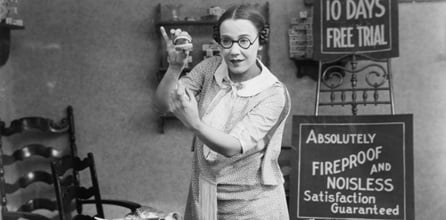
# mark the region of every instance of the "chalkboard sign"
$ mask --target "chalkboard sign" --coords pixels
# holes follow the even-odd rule
[[[309,218],[322,219],[381,219],[414,220],[413,156],[412,115],[377,115],[375,116],[293,116],[293,134],[292,141],[298,152],[294,157],[291,178],[290,196],[291,200],[290,209],[292,219],[305,219]]]
[[[398,57],[398,1],[391,0],[314,0],[314,24],[313,28],[314,44],[314,60],[324,60],[335,59],[344,55],[349,54],[358,53],[381,59],[383,58]]]

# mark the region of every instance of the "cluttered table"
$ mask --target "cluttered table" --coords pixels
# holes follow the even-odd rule
[[[95,217],[96,220],[181,220],[183,219],[180,213],[174,212],[166,213],[162,211],[156,209],[152,207],[147,206],[143,206],[139,208],[133,213],[130,213],[123,217],[114,218],[108,219],[106,219]]]

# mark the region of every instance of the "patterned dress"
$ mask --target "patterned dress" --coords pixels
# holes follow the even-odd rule
[[[185,214],[185,220],[218,220],[235,219],[239,220],[248,219],[283,220],[289,219],[283,184],[284,180],[277,161],[280,151],[284,125],[290,110],[290,102],[288,93],[284,85],[258,60],[262,70],[261,74],[249,80],[239,83],[233,83],[229,78],[227,66],[221,57],[212,57],[201,62],[189,73],[180,79],[185,86],[197,96],[200,117],[208,125],[221,130],[231,135],[240,141],[243,153],[232,157],[226,157],[210,149],[195,137],[193,143],[194,154],[193,161],[193,169],[188,199]]]

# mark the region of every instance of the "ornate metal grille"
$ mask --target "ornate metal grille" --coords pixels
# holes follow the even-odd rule
[[[323,106],[351,106],[352,115],[358,115],[358,106],[376,105],[389,105],[391,114],[394,114],[393,94],[390,59],[381,60],[360,54],[347,55],[336,60],[327,62],[319,62],[319,73],[316,98],[315,115],[319,115],[319,108]]]

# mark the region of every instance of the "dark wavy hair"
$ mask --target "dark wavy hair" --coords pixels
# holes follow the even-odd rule
[[[263,15],[254,7],[248,4],[244,4],[240,5],[236,5],[231,7],[224,12],[217,22],[217,23],[213,28],[213,37],[216,42],[220,43],[220,27],[223,22],[228,19],[243,19],[251,21],[258,30],[259,37],[259,41],[260,45],[264,45],[268,42],[269,38],[270,29]]]

